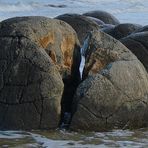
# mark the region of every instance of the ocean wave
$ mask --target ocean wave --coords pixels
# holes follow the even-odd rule
[[[35,6],[36,7],[38,6],[34,3],[30,4],[20,3],[22,2],[19,2],[15,3],[0,3],[0,12],[15,12],[26,11],[30,11],[34,10]]]
[[[62,8],[68,7],[64,4],[59,3],[54,4],[56,3],[45,3],[33,2],[25,3],[21,2],[17,2],[15,3],[0,3],[0,12],[18,12],[31,11],[39,9],[38,8],[42,9],[45,7]]]
[[[47,7],[60,8],[65,8],[69,7],[74,9],[78,7],[78,6],[82,7],[82,9],[86,8],[87,9],[93,8],[94,6],[94,9],[99,9],[103,8],[112,12],[116,13],[127,12],[148,12],[148,2],[146,2],[143,0],[99,0],[99,3],[98,0],[63,0],[59,2],[58,0],[51,0],[50,3],[47,1],[46,0],[42,2],[40,0],[34,1],[29,1],[29,0],[25,2],[18,2],[14,0],[14,2],[9,2],[5,3],[0,1],[0,12],[15,12],[32,11],[40,9],[46,9]]]
[[[23,1],[17,0],[5,0],[5,2],[0,1],[0,21],[5,19],[8,18],[17,16],[36,15],[46,16],[50,17],[54,17],[61,14],[68,13],[77,13],[81,14],[89,11],[96,10],[103,10],[108,12],[114,15],[122,22],[127,22],[131,21],[134,23],[139,22],[146,25],[148,24],[148,18],[146,17],[148,12],[148,1],[144,0],[93,0],[49,0],[26,0],[22,2]]]

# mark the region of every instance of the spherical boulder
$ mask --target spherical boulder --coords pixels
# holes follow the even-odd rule
[[[61,111],[61,100],[63,92],[64,85],[62,80],[64,72],[61,73],[60,68],[71,69],[72,65],[72,60],[74,49],[78,44],[75,31],[69,25],[62,21],[51,19],[44,17],[39,17],[36,16],[32,17],[19,17],[6,20],[0,23],[0,110],[1,114],[0,119],[0,129],[42,129],[46,128],[51,129],[57,128],[59,123]]]
[[[142,26],[138,24],[125,23],[123,24],[115,25],[117,26],[110,28],[112,27],[105,27],[101,30],[104,32],[110,35],[116,39],[118,39],[118,40],[129,35],[137,30],[140,30],[138,29],[142,28]]]
[[[98,30],[100,29],[98,28],[100,28],[98,24],[84,16],[76,14],[64,14],[59,16],[58,16],[55,18],[63,21],[64,21],[73,27],[76,32],[78,36],[78,38],[81,44],[83,44],[84,40],[86,36],[89,31]]]
[[[82,14],[85,16],[89,16],[97,18],[101,20],[106,24],[111,24],[116,25],[120,24],[120,23],[117,18],[116,18],[111,14],[107,12],[99,10],[95,10],[97,11],[92,11]]]
[[[90,36],[89,45],[86,51],[86,56],[83,81],[78,87],[74,98],[74,102],[73,109],[74,109],[73,116],[71,124],[71,128],[75,130],[80,129],[85,130],[102,131],[106,130],[115,129],[138,128],[148,126],[148,75],[145,69],[141,63],[132,52],[128,49],[121,43],[115,39],[108,35],[102,32],[94,31]]]
[[[148,71],[148,33],[147,31],[145,32],[134,33],[126,37],[121,39],[120,41],[129,49],[132,51],[143,64],[147,71]]]
[[[63,78],[65,73],[70,72],[72,64],[72,60],[73,54],[74,49],[79,47],[79,42],[77,38],[77,36],[75,32],[70,25],[62,21],[51,19],[44,17],[17,17],[19,18],[14,18],[7,20],[3,22],[1,28],[3,28],[4,29],[0,31],[2,35],[2,36],[8,33],[12,36],[16,34],[19,36],[25,36],[35,43],[41,48],[43,48],[46,52],[51,58],[59,70],[59,71],[63,76]],[[36,22],[40,22],[41,23],[36,23]]]

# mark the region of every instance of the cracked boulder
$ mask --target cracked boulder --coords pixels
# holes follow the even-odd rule
[[[68,76],[59,70],[65,69],[70,71],[72,63],[72,57],[74,48],[78,46],[78,42],[76,36],[76,34],[70,26],[64,22],[43,17],[20,17],[6,20],[0,23],[0,129],[52,129],[57,128],[59,123],[61,111],[61,100],[63,92],[63,84],[62,77]]]
[[[143,64],[147,71],[148,71],[148,32],[146,31],[142,32],[134,33],[126,37],[121,39],[120,41],[130,50],[132,51]]]
[[[83,73],[83,79],[82,83],[78,87],[76,93],[74,97],[73,110],[73,116],[71,124],[71,128],[75,130],[80,129],[85,130],[102,131],[111,129],[115,129],[138,128],[148,126],[148,75],[144,67],[134,54],[128,49],[120,42],[108,35],[102,32],[98,32],[94,31],[90,36],[89,41],[89,45],[86,51],[85,62],[85,67]]]
[[[100,27],[99,26],[96,22],[82,15],[74,14],[62,14],[64,15],[60,15],[55,18],[63,21],[64,21],[73,27],[73,28],[76,32],[78,36],[78,38],[81,44],[83,44],[84,39],[89,31],[95,30],[99,30]]]
[[[105,27],[101,29],[102,31],[110,35],[116,39],[118,39],[118,40],[129,35],[137,30],[141,29],[142,27],[142,26],[138,24],[125,23],[123,24],[115,25],[117,26],[110,28],[112,27]]]
[[[83,14],[83,15],[93,17],[101,20],[106,24],[111,24],[116,25],[120,24],[120,23],[117,18],[116,18],[111,14],[107,12],[99,10],[95,10],[97,11],[91,11]]]

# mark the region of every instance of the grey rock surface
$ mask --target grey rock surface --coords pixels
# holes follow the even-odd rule
[[[142,32],[134,33],[126,37],[121,39],[120,41],[130,50],[133,52],[142,63],[148,72],[148,32],[146,31],[144,32]]]
[[[116,18],[111,14],[105,11],[97,10],[96,11],[92,11],[84,13],[83,15],[88,16],[94,17],[100,19],[101,20],[106,24],[111,24],[116,25],[120,24],[119,20]]]
[[[51,19],[44,17],[38,17],[21,17],[9,19],[4,21],[0,23],[0,115],[0,129],[53,129],[57,128],[59,123],[61,112],[61,100],[63,92],[64,85],[63,84],[62,78],[64,78],[71,72],[65,73],[64,69],[71,71],[73,54],[75,47],[79,45],[78,40],[76,37],[76,34],[72,27],[62,21]]]
[[[76,14],[64,14],[59,16],[58,16],[55,18],[63,21],[64,21],[73,27],[73,28],[76,32],[78,36],[78,38],[81,44],[82,45],[86,36],[89,31],[98,30],[99,30],[100,27],[99,26],[95,21],[93,21],[90,19],[82,15]]]
[[[118,40],[125,37],[129,35],[137,30],[139,30],[143,27],[142,26],[138,24],[124,23],[123,24],[115,25],[117,26],[110,28],[112,27],[106,27],[102,28],[102,31],[110,35],[116,39],[118,39]]]
[[[73,116],[71,124],[71,128],[75,130],[79,129],[86,130],[101,131],[120,128],[120,129],[133,128],[138,128],[148,126],[148,75],[144,67],[141,62],[137,59],[135,55],[121,43],[115,39],[108,35],[102,32],[93,32],[90,40],[88,50],[86,56],[86,61],[84,73],[84,79],[82,83],[78,87],[74,99],[73,110],[74,108]]]

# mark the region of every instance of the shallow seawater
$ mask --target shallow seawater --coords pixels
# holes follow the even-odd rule
[[[134,131],[126,130],[115,130],[108,132],[82,132],[62,131],[58,130],[52,131],[30,131],[32,132],[24,131],[0,131],[0,147],[5,148],[9,147],[12,148],[98,148],[98,147],[102,148],[106,148],[111,147],[111,148],[115,147],[128,148],[126,147],[133,148],[139,148],[148,147],[148,129],[140,129],[138,130],[132,130]]]

